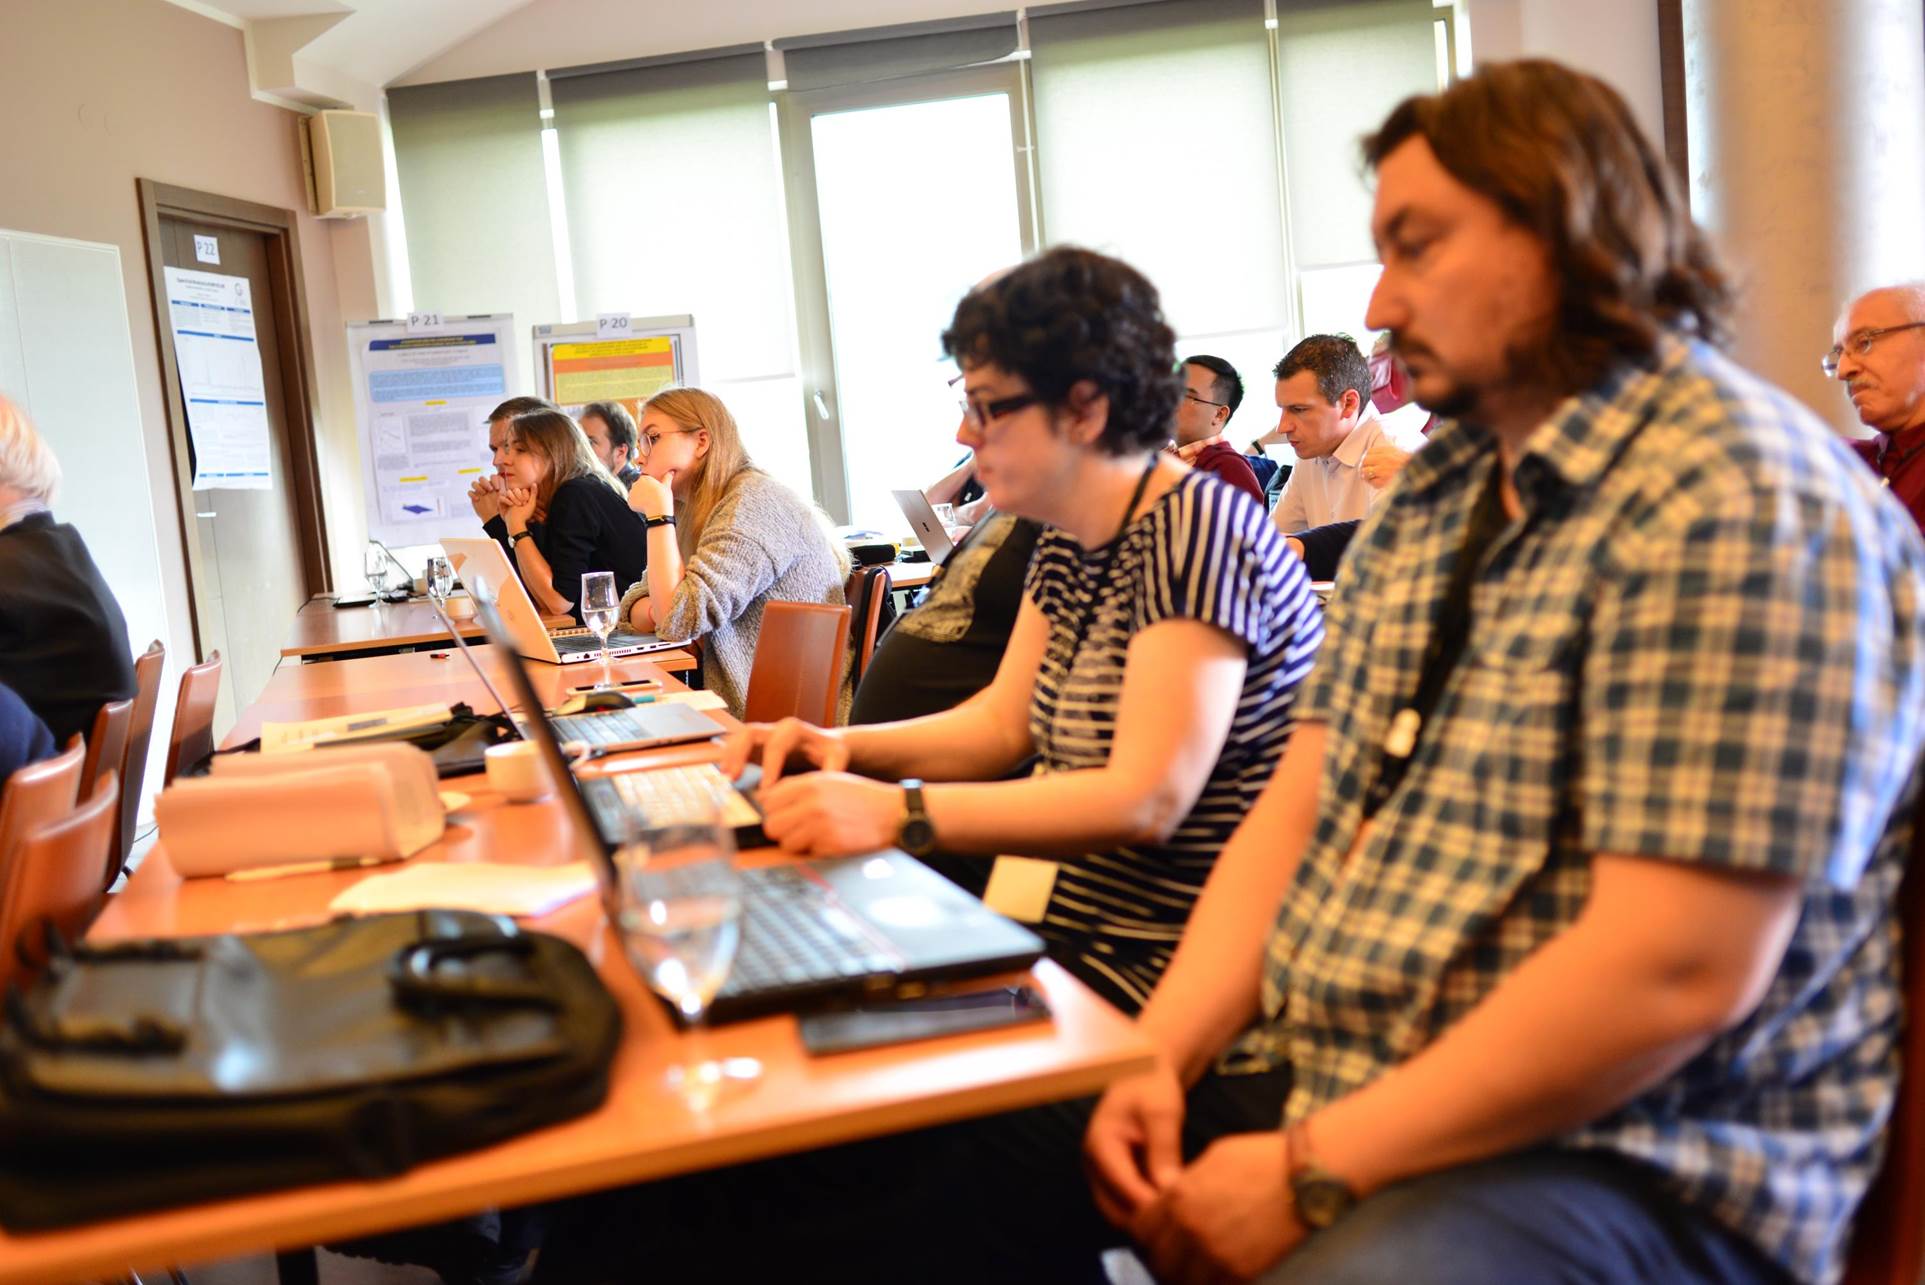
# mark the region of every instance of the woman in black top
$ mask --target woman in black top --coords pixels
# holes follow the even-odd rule
[[[522,579],[540,610],[547,614],[571,614],[580,622],[581,577],[589,571],[611,571],[619,588],[643,578],[646,568],[646,531],[639,516],[629,508],[624,493],[595,458],[585,434],[571,418],[556,410],[537,410],[515,417],[504,471],[509,486],[501,493],[501,513]]]

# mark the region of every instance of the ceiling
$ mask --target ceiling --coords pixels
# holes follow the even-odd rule
[[[242,29],[312,17],[339,17],[335,24],[299,48],[298,60],[377,88],[386,85],[534,0],[169,0]]]

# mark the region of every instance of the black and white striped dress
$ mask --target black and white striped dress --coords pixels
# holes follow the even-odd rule
[[[1053,958],[1129,1013],[1140,1009],[1167,965],[1195,900],[1220,850],[1267,783],[1287,741],[1293,695],[1311,667],[1323,635],[1322,617],[1305,571],[1257,503],[1206,474],[1192,472],[1108,544],[1089,551],[1058,529],[1048,528],[1038,540],[1025,590],[1049,621],[1050,632],[1030,708],[1030,728],[1039,758],[1038,773],[1100,768],[1108,760],[1129,646],[1136,634],[1165,619],[1194,619],[1216,626],[1244,643],[1248,661],[1241,697],[1228,735],[1197,803],[1165,845],[1120,848],[1062,861],[1041,931]]]

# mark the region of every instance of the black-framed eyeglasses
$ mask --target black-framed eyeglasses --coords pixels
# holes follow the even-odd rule
[[[1916,328],[1925,328],[1925,321],[1917,321],[1893,326],[1863,330],[1847,337],[1844,343],[1833,346],[1821,360],[1821,368],[1827,377],[1835,377],[1841,361],[1847,350],[1860,357],[1868,355],[1875,341],[1886,335]]]
[[[1041,395],[1032,392],[1014,395],[985,403],[979,404],[968,398],[959,399],[959,406],[965,419],[973,429],[982,430],[991,422],[1031,406],[1041,403],[1045,400]]]
[[[1228,403],[1214,401],[1203,398],[1186,389],[1183,393],[1184,399],[1200,404],[1212,407],[1225,407]]]

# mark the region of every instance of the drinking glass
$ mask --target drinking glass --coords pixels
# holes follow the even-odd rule
[[[389,567],[386,551],[371,542],[364,552],[364,576],[375,596],[377,604],[386,601],[386,589]]]
[[[445,556],[434,556],[429,559],[426,570],[427,591],[430,598],[438,605],[445,606],[452,591],[454,579],[454,572],[451,564]]]
[[[722,799],[700,791],[673,817],[632,817],[628,838],[614,856],[618,875],[617,928],[629,961],[651,986],[673,1005],[687,1028],[682,1038],[683,1059],[669,1069],[668,1080],[692,1111],[706,1112],[729,1081],[751,1080],[760,1074],[760,1064],[753,1058],[707,1058],[703,1022],[713,998],[725,981],[741,938],[743,910],[741,876],[735,867],[732,833],[724,820]]]
[[[608,639],[617,622],[619,599],[613,573],[605,571],[583,573],[581,607],[584,623],[600,638],[603,670],[601,687],[610,689],[613,685]]]

